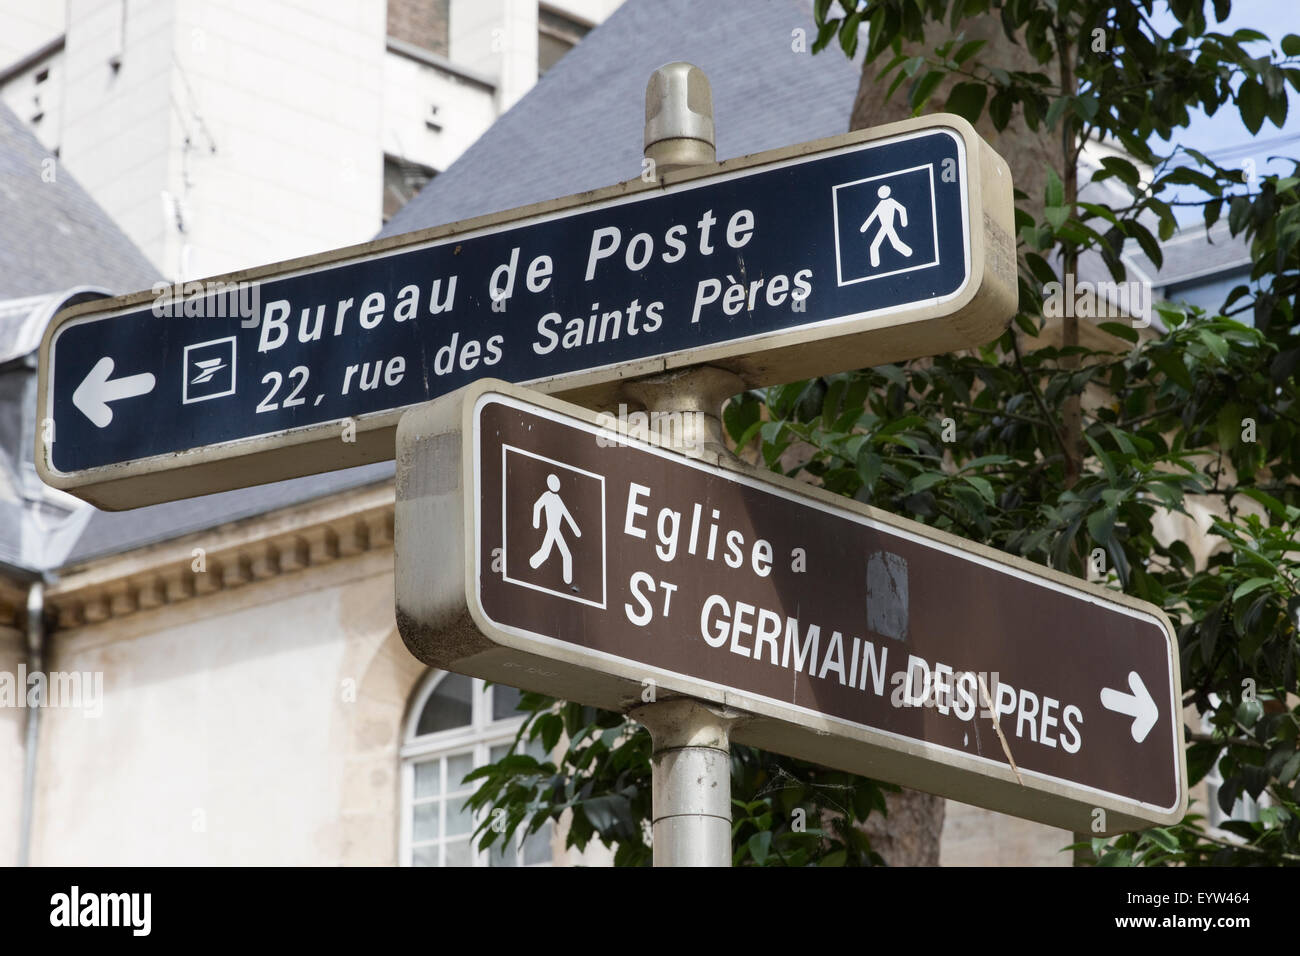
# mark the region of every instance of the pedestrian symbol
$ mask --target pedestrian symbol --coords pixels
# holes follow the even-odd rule
[[[891,191],[889,185],[881,185],[876,192],[880,201],[867,219],[859,228],[859,232],[866,232],[875,220],[879,222],[879,230],[870,247],[870,261],[873,268],[880,265],[879,249],[882,242],[887,238],[892,246],[906,257],[910,257],[914,251],[899,238],[894,221],[896,213],[899,219],[899,226],[905,228],[908,224],[906,207],[891,197]]]
[[[501,460],[501,504],[503,512],[502,577],[509,583],[579,603],[604,608],[606,599],[605,479],[601,474],[546,457],[524,448],[511,445],[504,447]]]
[[[940,263],[935,197],[935,168],[932,163],[835,185],[832,189],[836,242],[838,284],[842,286],[894,276],[896,282],[906,282],[902,274],[938,267]]]
[[[559,550],[562,560],[562,576],[565,584],[573,584],[572,554],[563,536],[561,522],[567,523],[575,537],[581,537],[581,532],[559,494],[560,479],[553,473],[547,476],[547,490],[540,495],[533,506],[532,524],[534,529],[539,529],[544,515],[546,528],[542,544],[529,560],[530,567],[537,569],[548,559],[553,548]]]

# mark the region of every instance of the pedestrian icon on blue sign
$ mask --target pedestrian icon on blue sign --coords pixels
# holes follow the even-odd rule
[[[934,166],[926,165],[869,177],[835,186],[832,191],[835,218],[838,284],[842,286],[937,266],[939,262],[934,187]]]
[[[870,247],[870,261],[873,268],[880,266],[879,248],[883,241],[887,238],[892,246],[906,257],[910,257],[914,251],[900,239],[896,230],[895,215],[898,219],[898,227],[906,228],[908,224],[907,208],[892,197],[889,185],[881,185],[877,191],[880,201],[867,219],[859,228],[859,232],[866,232],[874,222],[878,222],[879,230]]]

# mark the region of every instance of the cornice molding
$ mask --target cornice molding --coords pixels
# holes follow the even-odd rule
[[[90,625],[303,571],[369,552],[393,547],[394,485],[388,481],[264,514],[94,561],[66,573],[46,589],[46,604],[53,630],[65,630]],[[5,606],[4,592],[0,589],[0,625]]]

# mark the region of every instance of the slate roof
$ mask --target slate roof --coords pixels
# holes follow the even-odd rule
[[[159,273],[120,228],[61,165],[53,165],[54,182],[42,178],[46,160],[54,159],[10,109],[0,103],[0,300],[47,294],[75,286],[100,286],[123,293],[147,288],[160,278]]]
[[[61,167],[10,109],[0,103],[0,563],[14,576],[22,577],[61,564],[79,537],[92,509],[40,483],[32,463],[35,429],[35,352],[48,321],[60,307],[90,298],[148,287],[161,276],[149,261],[67,170]]]

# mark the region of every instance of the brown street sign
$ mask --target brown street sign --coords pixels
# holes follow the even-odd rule
[[[687,170],[243,272],[74,306],[52,320],[40,350],[36,465],[43,480],[108,510],[127,508],[389,459],[401,412],[490,375],[591,404],[616,404],[626,379],[702,364],[726,368],[750,385],[765,385],[983,345],[1003,332],[1017,302],[1011,177],[1006,164],[961,117],[938,114]]]
[[[748,714],[733,731],[735,740],[1076,831],[1110,833],[1181,820],[1187,801],[1176,637],[1166,616],[1154,606],[802,484],[705,453],[699,459],[657,446],[640,420],[619,421],[500,382],[486,380],[406,414],[399,425],[396,533],[396,599],[399,628],[412,653],[429,665],[619,711],[671,695],[691,696]]]

